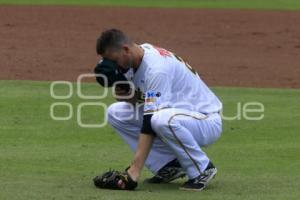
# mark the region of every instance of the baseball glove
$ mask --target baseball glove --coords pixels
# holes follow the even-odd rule
[[[99,176],[96,176],[93,180],[96,187],[105,189],[120,190],[134,190],[137,186],[138,185],[136,181],[133,180],[127,172],[121,172],[113,170],[110,170]]]

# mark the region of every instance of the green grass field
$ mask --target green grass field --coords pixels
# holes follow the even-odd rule
[[[123,169],[129,164],[134,155],[109,126],[99,129],[80,128],[76,121],[76,114],[70,121],[55,121],[50,118],[49,109],[51,104],[58,101],[71,103],[75,113],[78,104],[85,101],[80,99],[75,95],[67,100],[56,100],[51,98],[49,90],[50,82],[16,81],[0,81],[0,188],[0,199],[16,200],[21,199],[128,199],[153,199],[157,200],[170,199],[244,199],[299,199],[300,177],[299,145],[300,141],[299,109],[300,105],[300,90],[278,89],[215,88],[214,90],[224,103],[224,115],[231,116],[237,111],[236,102],[258,101],[265,105],[265,118],[260,121],[249,121],[245,120],[225,121],[223,135],[218,142],[206,150],[219,169],[219,174],[209,187],[202,193],[178,191],[178,187],[184,180],[170,184],[160,185],[149,185],[141,184],[136,192],[110,191],[96,189],[90,180],[97,174],[110,168]],[[101,123],[103,112],[95,106],[84,109],[83,121],[87,123]],[[85,84],[83,88],[85,94],[94,94],[101,92],[101,88],[95,84]],[[67,94],[66,88],[57,86],[55,90],[57,94]],[[65,116],[66,110],[62,108],[56,110],[55,114],[59,116]],[[101,102],[109,104],[114,100],[110,97]],[[151,175],[148,171],[144,170],[142,179]]]
[[[111,168],[122,170],[131,162],[133,154],[126,145],[109,126],[99,129],[82,128],[78,126],[76,111],[78,105],[87,100],[81,100],[75,95],[66,100],[56,100],[50,97],[50,82],[20,81],[0,81],[0,200],[10,200],[29,199],[33,200],[48,199],[58,200],[73,199],[95,199],[112,200],[117,199],[140,200],[151,199],[155,200],[176,199],[207,199],[211,200],[220,199],[236,200],[283,199],[299,199],[300,177],[300,134],[300,112],[300,89],[262,89],[240,88],[213,88],[224,104],[224,115],[233,116],[237,111],[237,103],[254,101],[263,103],[265,107],[265,118],[260,121],[248,121],[244,119],[232,121],[224,121],[224,133],[217,143],[205,150],[218,168],[219,172],[216,178],[208,188],[200,193],[180,191],[176,188],[186,180],[180,180],[171,184],[159,185],[152,185],[140,184],[137,191],[133,192],[99,190],[94,187],[91,180],[96,175]],[[37,5],[89,5],[112,6],[151,7],[208,8],[236,8],[255,9],[300,10],[300,0],[146,0],[40,0],[0,0],[0,4]],[[72,105],[74,113],[73,118],[67,121],[54,121],[50,116],[50,105],[55,102],[66,102]],[[83,110],[83,122],[88,123],[102,123],[103,110],[96,107],[89,107]],[[97,84],[84,84],[84,92],[91,95],[102,91]],[[54,113],[58,116],[66,116],[67,109],[61,107]],[[66,94],[66,88],[58,87],[56,93],[61,94]],[[151,175],[148,171],[143,170],[142,180]],[[114,101],[110,95],[103,103],[109,104]],[[100,102],[94,100],[88,102]]]
[[[0,4],[30,4],[49,5],[53,4],[60,5],[90,5],[113,6],[120,6],[143,7],[162,7],[167,8],[171,7],[188,8],[232,8],[261,9],[292,10],[296,10],[300,9],[300,0],[62,0],[64,1],[58,0],[0,0]]]

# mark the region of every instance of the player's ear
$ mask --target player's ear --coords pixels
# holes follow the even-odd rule
[[[122,48],[123,48],[123,49],[126,53],[127,55],[130,51],[130,49],[128,45],[124,44]]]

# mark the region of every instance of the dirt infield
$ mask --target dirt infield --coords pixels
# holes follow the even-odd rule
[[[53,80],[75,80],[79,74],[91,72],[98,58],[95,52],[95,41],[101,31],[107,28],[114,27],[122,29],[132,36],[138,43],[149,42],[167,48],[188,60],[191,65],[197,68],[202,77],[209,85],[218,86],[236,86],[300,88],[300,21],[300,12],[258,11],[181,9],[152,9],[81,7],[46,6],[0,6],[0,71],[0,79]]]

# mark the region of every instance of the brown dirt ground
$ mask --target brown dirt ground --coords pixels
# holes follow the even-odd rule
[[[134,38],[138,43],[149,42],[166,48],[187,59],[191,65],[195,67],[209,85],[218,86],[271,87],[294,88],[300,88],[300,12],[259,11],[186,9],[144,9],[122,8],[84,7],[45,6],[0,6],[0,79],[43,80],[68,80],[75,81],[79,74],[91,72],[98,58],[95,52],[95,41],[101,31],[107,28],[116,27],[122,29]]]

